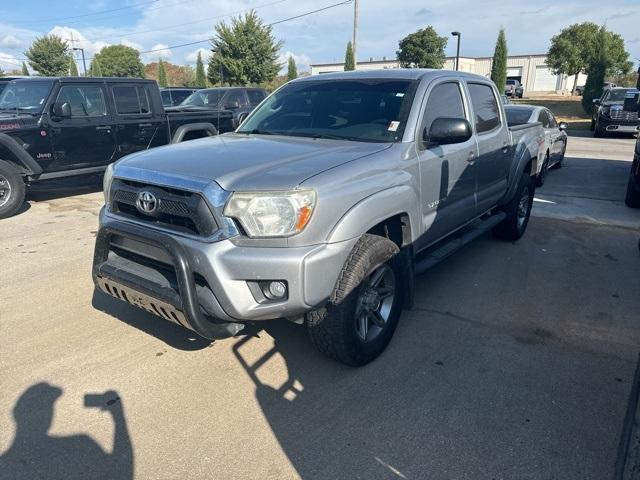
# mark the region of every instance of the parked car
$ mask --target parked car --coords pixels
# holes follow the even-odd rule
[[[537,178],[537,185],[542,187],[550,168],[560,168],[564,159],[567,143],[567,137],[566,130],[568,125],[564,122],[557,122],[552,112],[546,108],[540,106],[528,105],[507,105],[505,109],[508,123],[511,127],[524,124],[533,123],[541,123],[545,133],[542,149],[544,153],[544,161]]]
[[[594,106],[591,124],[591,129],[594,133],[594,137],[601,137],[610,132],[625,133],[637,133],[640,125],[638,113],[638,90],[634,88],[614,87],[613,88],[605,89],[601,97],[593,100]]]
[[[514,241],[522,237],[528,224],[544,133],[540,124],[524,124],[509,129],[495,84],[482,76],[443,70],[397,69],[336,73],[295,79],[268,97],[234,133],[135,154],[113,164],[105,175],[105,207],[101,210],[92,277],[98,290],[188,328],[207,338],[224,338],[237,334],[246,322],[282,318],[305,324],[312,343],[323,353],[346,364],[361,365],[375,359],[391,340],[403,307],[411,306],[414,272],[422,272],[490,228],[503,240]]]
[[[34,77],[10,81],[0,96],[0,218],[11,216],[19,210],[25,198],[25,185],[61,177],[102,173],[108,164],[130,153],[163,145],[233,130],[233,117],[230,112],[214,112],[210,111],[165,113],[157,85],[154,81],[134,79],[88,78],[40,78]]]
[[[509,97],[505,95],[501,95],[501,98],[503,105],[507,105],[512,104],[512,102]]]
[[[160,90],[162,101],[164,107],[169,107],[179,105],[187,98],[197,90],[197,89],[192,88],[170,87],[162,88]]]
[[[634,156],[630,172],[627,188],[625,201],[627,205],[632,208],[640,208],[640,137],[638,137],[635,145]]]
[[[508,79],[506,82],[505,95],[509,97],[513,97],[522,98],[524,90],[523,87],[518,80],[514,80]]]
[[[198,90],[183,101],[179,106],[168,109],[168,111],[198,111],[210,109],[220,109],[228,111],[232,113],[235,127],[237,127],[256,106],[266,98],[267,94],[266,90],[259,88],[233,87],[226,88],[214,88]]]

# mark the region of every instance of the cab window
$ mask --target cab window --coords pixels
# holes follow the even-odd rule
[[[60,91],[57,98],[56,103],[69,103],[72,117],[90,117],[103,116],[107,114],[105,98],[101,86],[63,86]]]

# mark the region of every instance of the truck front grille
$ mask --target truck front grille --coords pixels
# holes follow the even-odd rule
[[[173,231],[205,237],[212,235],[218,229],[218,225],[213,214],[202,196],[197,193],[166,187],[119,179],[115,179],[112,184],[111,197],[111,209],[113,213],[124,217]],[[147,191],[152,193],[157,198],[157,210],[152,214],[148,214],[138,209],[136,205],[139,193]]]

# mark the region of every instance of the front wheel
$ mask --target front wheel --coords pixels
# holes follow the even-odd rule
[[[520,179],[513,198],[502,209],[507,215],[505,219],[494,228],[493,232],[500,239],[508,241],[515,241],[521,238],[526,230],[528,224],[533,203],[534,191],[534,177],[531,176],[528,171],[524,171]]]
[[[307,314],[305,322],[310,340],[319,351],[329,357],[351,366],[360,366],[372,361],[382,353],[390,341],[394,333],[401,313],[404,278],[399,250],[396,244],[383,237],[365,233],[355,245],[343,268],[332,296],[325,307]]]
[[[10,217],[16,214],[23,205],[25,198],[25,185],[21,177],[10,163],[0,160],[0,219]]]

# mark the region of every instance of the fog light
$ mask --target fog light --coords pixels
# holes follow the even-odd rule
[[[279,299],[285,297],[287,291],[287,287],[285,283],[281,281],[271,281],[268,286],[268,295],[265,291],[266,296],[275,299]]]

